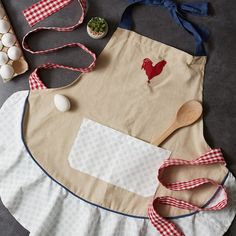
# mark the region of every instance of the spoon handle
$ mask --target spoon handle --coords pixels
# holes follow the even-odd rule
[[[170,127],[159,136],[158,135],[158,139],[156,136],[153,140],[152,138],[151,144],[158,146],[165,140],[176,130],[179,128],[180,128],[175,121]]]

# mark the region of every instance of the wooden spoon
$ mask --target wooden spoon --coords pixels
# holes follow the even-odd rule
[[[163,133],[159,137],[155,137],[151,142],[153,144],[158,146],[175,131],[180,128],[191,125],[192,124],[199,119],[202,113],[202,107],[201,103],[195,100],[191,100],[183,104],[179,109],[177,113],[174,121],[170,127]]]

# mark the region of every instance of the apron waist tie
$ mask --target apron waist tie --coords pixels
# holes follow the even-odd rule
[[[204,165],[216,164],[217,163],[226,164],[222,153],[220,149],[213,149],[197,159],[193,161],[189,161],[177,159],[166,160],[163,164],[158,171],[158,179],[160,183],[168,189],[175,191],[188,190],[193,189],[205,184],[211,184],[215,186],[218,186],[219,190],[223,191],[224,196],[223,200],[222,200],[210,207],[199,207],[185,201],[181,200],[168,196],[158,197],[154,198],[148,208],[148,215],[152,224],[159,232],[163,236],[184,236],[183,232],[173,223],[161,216],[158,212],[158,204],[168,205],[182,209],[198,211],[214,211],[222,209],[227,206],[228,200],[227,194],[225,188],[220,184],[210,179],[205,178],[201,178],[195,179],[188,181],[172,183],[168,183],[163,180],[163,174],[165,170],[169,167],[178,166],[185,166],[189,165],[193,166]]]
[[[27,42],[28,38],[32,35],[40,31],[46,31],[69,32],[74,30],[83,23],[86,11],[86,0],[77,0],[81,7],[82,13],[80,18],[77,23],[71,26],[65,27],[39,27],[33,30],[28,32],[23,38],[22,45],[23,49],[32,54],[38,55],[39,54],[45,54],[53,52],[60,50],[64,48],[78,47],[80,48],[91,56],[93,60],[90,65],[84,68],[80,68],[62,65],[61,64],[49,63],[44,64],[35,69],[29,78],[29,82],[30,90],[43,89],[48,88],[44,84],[40,79],[37,73],[39,69],[54,69],[58,68],[67,69],[84,73],[90,72],[94,69],[96,60],[96,55],[84,45],[79,43],[71,43],[67,44],[54,48],[43,50],[35,50],[31,49]],[[49,16],[60,10],[73,1],[71,0],[41,0],[34,4],[25,10],[24,9],[23,13],[30,26],[32,26]]]
[[[30,6],[30,7],[23,11],[23,13],[28,23],[31,27],[53,14],[57,12],[72,2],[72,0],[42,0],[38,2]]]

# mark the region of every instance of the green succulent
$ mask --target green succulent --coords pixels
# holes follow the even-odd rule
[[[107,24],[105,20],[102,18],[98,17],[94,17],[89,21],[88,26],[91,30],[96,32],[98,33],[102,33],[106,31]]]

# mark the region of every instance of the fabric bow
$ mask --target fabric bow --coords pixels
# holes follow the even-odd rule
[[[121,21],[119,26],[130,30],[132,26],[131,13],[131,7],[136,4],[141,4],[155,6],[160,6],[165,8],[169,11],[172,18],[176,23],[180,25],[188,32],[193,35],[196,45],[195,55],[199,56],[206,55],[203,43],[207,39],[209,35],[209,31],[205,28],[197,26],[186,19],[185,14],[190,13],[194,15],[205,16],[208,14],[208,2],[188,3],[178,3],[173,0],[129,0],[130,4],[123,13]]]

